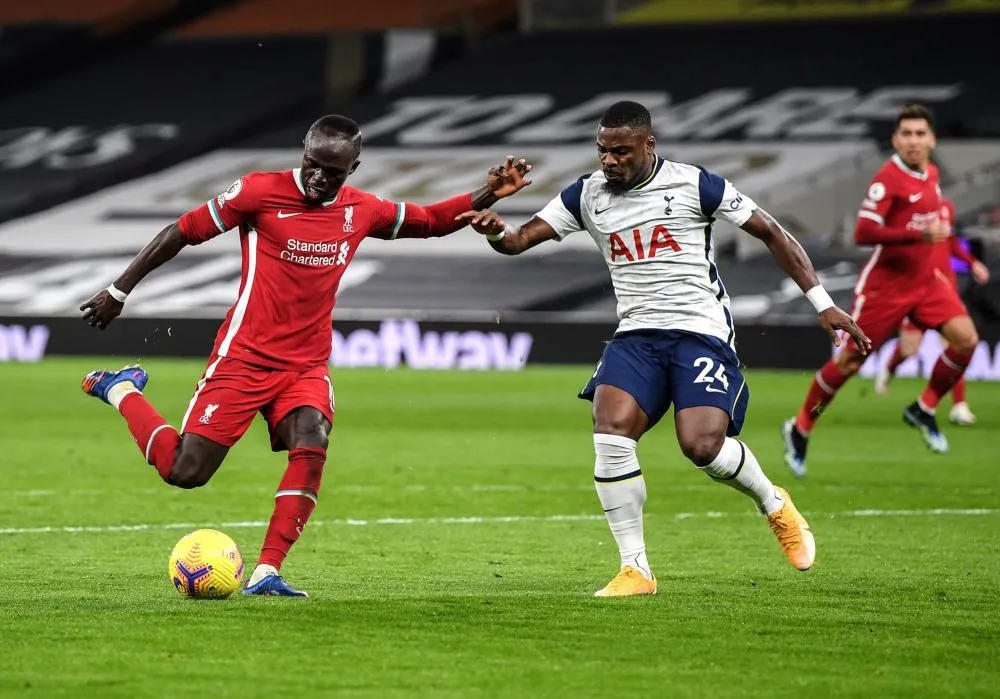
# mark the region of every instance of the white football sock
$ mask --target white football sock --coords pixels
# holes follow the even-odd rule
[[[772,483],[763,472],[756,458],[747,446],[738,440],[727,437],[720,451],[712,462],[706,466],[700,467],[708,476],[748,495],[764,515],[769,515],[780,509],[785,501],[776,491]]]
[[[626,437],[606,434],[593,434],[596,457],[594,474],[597,493],[620,552],[622,566],[630,565],[644,574],[649,579],[653,578],[646,555],[643,533],[642,509],[646,499],[646,488],[636,455],[636,441]]]
[[[125,396],[131,393],[141,393],[132,381],[123,381],[109,388],[107,396],[109,403],[118,411],[121,402]]]
[[[278,570],[274,566],[266,564],[258,564],[247,582],[247,586],[252,586],[270,574],[278,575]]]

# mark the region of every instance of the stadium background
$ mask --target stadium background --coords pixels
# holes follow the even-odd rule
[[[0,125],[0,358],[27,360],[49,354],[104,352],[111,341],[65,319],[156,231],[248,170],[286,168],[296,163],[302,134],[317,114],[338,110],[358,118],[366,136],[365,162],[351,184],[395,198],[428,202],[475,185],[487,165],[510,150],[535,161],[535,185],[497,208],[521,221],[595,162],[592,145],[594,121],[610,102],[632,96],[653,108],[661,152],[720,171],[776,215],[805,245],[838,303],[849,308],[854,277],[868,253],[851,245],[852,220],[865,185],[886,154],[893,115],[906,100],[923,99],[938,111],[942,187],[956,202],[961,229],[988,264],[995,265],[1000,213],[1000,100],[992,86],[993,66],[980,55],[993,36],[989,3],[793,3],[783,22],[744,24],[790,3],[711,2],[701,17],[684,2],[372,2],[344,14],[336,3],[280,2],[106,2],[3,3]],[[515,328],[532,336],[523,362],[593,363],[616,318],[607,271],[585,235],[537,250],[516,262],[496,255],[467,229],[444,244],[368,242],[342,285],[336,317],[346,346],[334,360],[342,366],[407,363],[408,340],[396,357],[391,320],[420,322],[416,338],[435,355],[431,366],[458,366],[464,352],[443,347],[440,332],[501,334],[509,346]],[[191,323],[192,316],[220,318],[234,297],[240,266],[234,237],[190,250],[139,288],[112,340],[124,354],[204,355],[210,345],[209,325]],[[809,369],[829,351],[821,334],[796,330],[813,322],[809,306],[754,239],[717,225],[721,269],[732,298],[741,352],[748,367]],[[969,377],[1000,379],[1000,281],[965,294],[985,339]],[[904,366],[903,375],[929,371],[938,344],[929,336],[923,359]],[[906,53],[900,38],[930,49]]]
[[[9,599],[8,667],[0,670],[0,693],[79,696],[167,696],[128,673],[127,652],[119,649],[87,671],[78,656],[129,640],[130,626],[148,603],[204,634],[235,619],[252,635],[260,617],[178,611],[167,601],[158,559],[134,575],[123,608],[94,601],[117,594],[95,561],[110,555],[120,567],[181,535],[169,522],[254,520],[278,471],[249,447],[188,507],[150,482],[121,428],[90,417],[74,383],[95,358],[150,360],[176,421],[238,285],[240,260],[234,236],[188,250],[137,288],[123,317],[102,334],[79,322],[77,306],[113,279],[151,235],[246,172],[296,166],[303,132],[318,115],[336,111],[359,119],[366,137],[363,163],[350,184],[394,198],[430,202],[477,185],[490,165],[509,152],[534,161],[534,185],[496,208],[521,222],[581,173],[595,169],[594,126],[604,106],[630,98],[651,106],[661,155],[708,166],[731,179],[797,235],[838,303],[848,308],[855,278],[868,253],[852,244],[853,221],[866,184],[887,155],[895,112],[908,100],[926,101],[937,112],[942,189],[955,200],[960,228],[995,280],[981,288],[959,275],[982,341],[966,377],[974,381],[1000,381],[1000,104],[994,59],[1000,3],[990,0],[367,0],[361,3],[308,0],[2,0],[0,6],[0,377],[8,497],[0,496],[0,550],[9,562],[6,584],[29,590],[65,576],[51,597],[35,591]],[[870,418],[865,388],[844,393],[816,450],[812,508],[842,515],[842,541],[881,549],[881,568],[858,567],[842,587],[817,585],[802,598],[773,571],[734,582],[712,557],[731,557],[740,572],[765,556],[731,551],[692,524],[693,562],[719,576],[714,583],[681,566],[671,581],[700,602],[671,618],[640,608],[626,618],[662,634],[646,649],[630,649],[657,671],[631,668],[641,689],[669,678],[678,695],[849,696],[874,685],[880,695],[990,695],[989,667],[996,663],[996,522],[995,437],[1000,419],[998,390],[988,382],[969,390],[981,421],[943,470],[900,426],[895,405]],[[453,512],[420,500],[447,479],[471,511],[500,526],[506,516],[593,513],[592,491],[553,502],[564,481],[587,486],[588,444],[570,450],[578,468],[568,476],[518,446],[486,452],[460,437],[474,465],[458,464],[451,437],[421,441],[441,425],[494,442],[533,408],[549,411],[563,441],[587,436],[586,416],[572,399],[617,323],[607,269],[584,234],[513,259],[498,256],[468,229],[444,241],[367,242],[344,278],[335,315],[334,377],[345,376],[338,400],[358,408],[335,432],[337,461],[347,474],[330,492],[369,493],[359,515],[345,501],[323,518],[410,515],[427,522]],[[517,696],[533,690],[587,696],[620,668],[597,665],[563,623],[574,619],[597,640],[615,624],[579,605],[534,607],[535,588],[519,590],[498,626],[455,626],[482,654],[472,679],[449,676],[448,635],[430,640],[413,630],[455,610],[433,597],[436,570],[423,569],[402,538],[388,532],[375,549],[400,563],[406,584],[371,582],[388,599],[330,619],[330,628],[377,641],[372,623],[403,630],[384,652],[401,652],[406,638],[431,643],[405,670],[386,670],[395,687],[356,685],[354,695]],[[738,348],[754,385],[756,445],[777,440],[777,424],[797,408],[812,372],[831,352],[807,302],[754,239],[720,225],[718,264],[733,302]],[[742,685],[767,638],[742,635],[740,618],[759,628],[788,604],[823,605],[833,594],[846,611],[814,626],[831,637],[830,666],[790,686]],[[308,568],[317,553],[379,561],[359,537],[340,547],[317,535],[293,555],[311,586],[357,574],[348,568]],[[525,628],[579,651],[556,669],[523,656],[503,629]],[[31,539],[48,531],[128,531],[132,521],[167,528],[112,552],[90,539]],[[660,646],[673,633],[697,639],[705,622],[733,637],[696,661]],[[542,570],[556,587],[564,571],[604,574],[602,549]],[[666,478],[651,495],[667,512],[702,508],[702,492],[682,496]],[[445,550],[504,549],[499,531],[441,537]],[[918,356],[901,367],[902,377],[928,374],[941,346],[930,332]],[[879,623],[878,587],[887,585],[888,632],[873,647],[852,634]],[[897,513],[945,513],[939,524],[884,525],[873,506]],[[248,665],[237,670],[220,662],[203,673],[245,673],[244,690],[281,691]],[[686,474],[668,430],[648,447]],[[899,552],[919,541],[919,555],[894,560],[875,537],[888,526]],[[64,609],[78,571],[100,591]],[[70,670],[44,685],[50,648],[61,648]],[[781,450],[775,445],[754,447],[777,481]],[[111,497],[105,478],[137,471],[136,480]],[[513,681],[493,654],[521,659],[523,674]],[[403,369],[526,370],[522,376],[473,372],[409,372]],[[759,584],[777,592],[761,601],[731,587]],[[84,621],[97,608],[110,614],[89,637]],[[52,445],[51,459],[22,444],[27,435]],[[735,522],[713,510],[725,534],[742,543]],[[973,560],[933,554],[949,547],[974,548]],[[279,620],[275,638],[293,644],[299,631]],[[516,577],[490,558],[490,583]],[[305,693],[326,681],[302,672],[297,687]],[[868,378],[892,351],[891,343],[862,370]],[[609,537],[600,518],[586,525],[594,541]],[[723,495],[705,496],[704,507],[737,507]],[[355,663],[375,677],[381,669],[363,655]],[[480,610],[475,591],[467,593],[470,619]],[[940,627],[909,629],[922,614]],[[855,565],[843,547],[830,564]],[[881,648],[896,658],[870,669]],[[684,663],[718,670],[711,681]],[[357,592],[343,585],[327,595],[349,598]],[[659,651],[677,662],[670,668],[655,665]],[[543,661],[557,651],[528,644]],[[806,655],[764,669],[812,662]],[[411,472],[435,464],[425,482]],[[72,562],[55,576],[51,560]],[[517,425],[531,442],[537,426]],[[552,541],[542,551],[566,553]]]

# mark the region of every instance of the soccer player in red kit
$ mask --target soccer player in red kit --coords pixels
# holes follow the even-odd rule
[[[957,288],[958,284],[952,264],[952,258],[960,260],[966,264],[974,281],[979,284],[987,284],[990,277],[988,268],[972,254],[962,246],[955,233],[955,212],[954,205],[950,199],[944,198],[942,202],[941,216],[943,221],[950,226],[952,233],[945,241],[937,243],[933,250],[935,267]],[[875,394],[884,395],[888,393],[890,383],[899,365],[918,352],[925,330],[906,318],[899,329],[899,340],[889,361],[878,373],[875,380]],[[956,425],[972,425],[977,420],[966,402],[965,380],[964,376],[956,382],[951,391],[953,405],[949,415],[949,420]]]
[[[429,206],[392,202],[343,184],[360,163],[361,133],[356,122],[334,114],[317,120],[306,133],[301,167],[279,172],[253,172],[237,180],[223,193],[188,213],[159,233],[137,256],[118,279],[81,306],[85,322],[102,329],[122,312],[126,295],[150,272],[177,255],[186,245],[197,245],[238,227],[243,260],[238,296],[220,328],[211,355],[178,430],[171,427],[141,393],[149,377],[140,367],[91,371],[83,381],[84,391],[116,407],[125,419],[140,451],[167,484],[190,489],[206,484],[259,411],[268,423],[273,451],[289,450],[287,469],[277,489],[276,500],[257,565],[244,588],[244,594],[306,596],[279,576],[280,567],[316,505],[334,413],[334,394],[328,371],[332,340],[331,319],[338,285],[360,243],[367,237],[385,239],[442,237],[467,225],[455,217],[471,208],[486,207],[528,185],[529,164],[511,158],[488,172],[486,186]]]
[[[954,284],[934,266],[934,246],[950,236],[950,226],[941,219],[942,200],[936,165],[930,162],[930,153],[936,144],[931,111],[914,103],[900,111],[892,139],[895,153],[873,178],[858,215],[854,238],[859,245],[875,245],[874,252],[857,279],[852,315],[876,350],[895,334],[906,316],[921,328],[936,328],[950,344],[933,368],[929,383],[918,399],[904,409],[903,420],[919,430],[931,451],[946,453],[949,445],[936,423],[935,410],[942,396],[949,391],[968,366],[979,337]],[[841,351],[817,372],[799,414],[783,423],[786,465],[796,476],[805,476],[807,441],[817,420],[843,384],[860,369],[864,356],[850,339]]]

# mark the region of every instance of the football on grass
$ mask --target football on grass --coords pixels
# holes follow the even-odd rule
[[[244,561],[237,544],[225,533],[212,529],[199,529],[188,534],[178,541],[170,554],[168,573],[173,584],[180,594],[186,597],[204,599],[219,599],[227,597],[239,588],[244,575]]]

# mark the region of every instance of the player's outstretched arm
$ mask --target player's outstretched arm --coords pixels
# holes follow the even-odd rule
[[[470,209],[483,210],[494,204],[500,199],[511,196],[532,183],[528,176],[533,166],[524,159],[515,161],[514,156],[508,155],[503,163],[488,170],[486,183],[472,192],[429,205],[402,204],[398,210],[395,204],[384,212],[385,220],[383,225],[372,232],[369,236],[384,239],[409,238],[425,238],[446,236],[465,227],[466,221],[460,218],[460,213]],[[397,218],[401,210],[402,219]]]
[[[178,223],[176,222],[165,228],[140,251],[122,274],[107,288],[100,291],[89,300],[80,306],[83,320],[93,327],[103,329],[122,312],[125,299],[139,282],[152,271],[176,256],[187,243],[182,236]]]
[[[558,239],[556,232],[549,223],[536,216],[520,227],[515,227],[505,223],[496,212],[472,210],[464,213],[456,218],[467,223],[478,233],[484,235],[492,248],[501,254],[510,255],[517,255],[545,241]]]
[[[843,330],[852,337],[863,354],[867,354],[871,348],[871,341],[859,328],[852,317],[836,306],[819,281],[810,259],[799,243],[766,212],[758,208],[740,228],[764,242],[783,271],[792,278],[813,304],[817,311],[821,325],[830,336],[836,346],[840,347],[841,339],[838,330]]]

